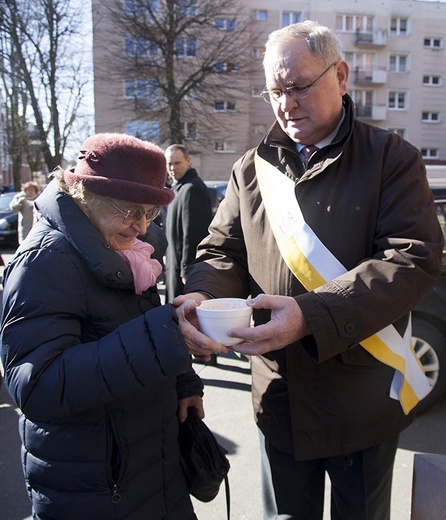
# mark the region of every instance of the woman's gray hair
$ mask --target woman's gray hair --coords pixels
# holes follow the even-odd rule
[[[320,23],[310,20],[305,21],[287,26],[270,33],[266,42],[263,63],[264,69],[266,64],[268,54],[271,50],[283,47],[299,39],[305,39],[309,49],[313,56],[322,62],[327,66],[343,59],[341,45],[339,38],[328,28],[319,24]]]
[[[58,167],[50,174],[57,182],[60,189],[84,207],[93,208],[102,206],[105,202],[105,197],[97,195],[86,189],[82,182],[76,182],[68,186],[64,179],[64,170],[62,167]]]

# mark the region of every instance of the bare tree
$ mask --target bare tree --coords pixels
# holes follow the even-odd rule
[[[216,101],[231,99],[231,94],[238,93],[236,97],[240,100],[240,89],[247,89],[247,79],[249,68],[250,31],[246,30],[249,20],[245,3],[237,0],[130,0],[109,0],[107,15],[111,17],[120,37],[120,41],[125,42],[125,51],[114,55],[116,74],[126,79],[126,98],[133,98],[135,116],[139,112],[143,118],[148,116],[141,110],[149,108],[161,121],[160,142],[182,142],[200,127],[200,142],[216,133],[215,110]],[[231,128],[222,128],[221,117],[217,128],[221,136],[226,129],[229,135]],[[103,73],[110,77],[109,65]],[[243,107],[238,106],[236,111],[241,112]],[[103,1],[99,6],[105,9]]]
[[[83,99],[86,81],[83,69],[85,60],[79,45],[74,44],[80,24],[80,13],[73,4],[73,0],[2,0],[0,7],[1,74],[8,111],[8,141],[10,145],[10,154],[14,161],[25,152],[32,163],[30,139],[26,131],[30,124],[34,129],[34,142],[41,144],[34,153],[43,157],[49,172],[61,164],[70,134],[77,120],[79,108]]]

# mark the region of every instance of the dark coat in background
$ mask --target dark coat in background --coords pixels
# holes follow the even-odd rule
[[[166,279],[167,301],[171,301],[177,296],[183,293],[184,285],[181,278],[187,278],[189,267],[195,258],[197,246],[208,233],[208,227],[212,218],[212,210],[209,192],[206,186],[197,173],[195,169],[191,168],[172,187],[175,193],[175,199],[168,207],[166,223],[166,233],[168,244],[166,263]]]
[[[46,189],[36,203],[41,218],[4,272],[4,314],[2,320],[2,359],[5,369],[5,385],[21,411],[20,428],[23,468],[36,519],[79,520],[194,520],[195,516],[179,462],[177,406],[178,398],[202,393],[202,382],[192,369],[187,347],[179,330],[175,313],[170,305],[161,306],[155,287],[135,296],[132,272],[126,262],[104,242],[103,238],[71,198],[58,191],[53,182]]]

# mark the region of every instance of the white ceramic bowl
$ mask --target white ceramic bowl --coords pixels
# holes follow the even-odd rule
[[[237,338],[232,338],[227,335],[227,331],[234,328],[246,328],[250,326],[252,312],[252,308],[247,306],[246,300],[238,298],[217,298],[203,301],[196,309],[200,330],[206,335],[212,339],[226,346],[235,345],[243,341]]]

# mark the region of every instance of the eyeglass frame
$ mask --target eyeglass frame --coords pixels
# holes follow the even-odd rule
[[[107,198],[106,200],[108,203],[122,214],[125,215],[122,222],[126,225],[129,225],[138,222],[144,215],[147,226],[161,214],[162,208],[158,206],[155,206],[150,209],[146,211],[142,210],[143,209],[124,210]],[[139,214],[139,217],[136,216],[132,217],[131,213]]]
[[[320,79],[334,66],[340,62],[336,61],[328,66],[315,80],[308,84],[303,85],[295,84],[297,85],[292,85],[283,89],[269,89],[266,87],[262,90],[260,94],[264,101],[271,104],[271,98],[277,101],[285,94],[293,98],[294,100],[299,101],[309,96],[310,92],[310,88],[314,86],[316,82]],[[272,92],[281,93],[276,97],[272,96]]]

